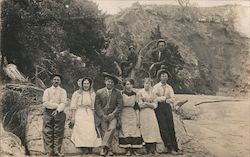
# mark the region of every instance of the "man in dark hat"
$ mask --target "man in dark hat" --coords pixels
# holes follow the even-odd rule
[[[158,106],[155,110],[160,130],[161,136],[168,153],[170,153],[174,155],[181,155],[182,151],[178,148],[178,145],[176,140],[174,124],[172,110],[173,106],[174,108],[174,104],[175,98],[173,88],[169,85],[167,84],[168,76],[168,71],[164,69],[160,69],[157,73],[157,78],[161,81],[153,87],[153,92],[157,97]]]
[[[115,128],[116,130],[117,123],[123,104],[122,96],[120,91],[114,87],[119,81],[122,81],[118,77],[113,74],[109,74],[104,72],[103,74],[105,78],[105,87],[101,89],[99,89],[96,93],[95,105],[96,113],[96,119],[95,117],[97,129],[100,130],[102,137],[102,149],[100,153],[100,155],[104,156],[108,154],[108,155],[112,156],[113,154],[111,147],[111,145],[114,134]]]
[[[150,68],[149,70],[151,74],[155,75],[155,73],[151,71],[153,71],[154,68],[156,72],[157,71],[160,69],[161,65],[166,65],[167,60],[171,60],[171,54],[169,50],[167,49],[166,48],[166,41],[163,39],[159,39],[157,42],[157,48],[156,50],[152,52],[151,56],[151,60],[153,63]]]
[[[61,148],[64,135],[64,127],[65,123],[66,115],[63,111],[67,102],[67,95],[66,90],[60,87],[62,76],[58,74],[55,74],[51,76],[51,78],[52,86],[44,91],[43,98],[43,105],[45,108],[43,120],[43,138],[44,144],[45,154],[49,156],[63,156],[61,153]]]
[[[166,51],[166,41],[163,39],[159,39],[157,42],[157,50],[152,53],[152,61],[155,62],[162,62],[164,61],[166,57],[170,57],[170,53],[164,51]]]

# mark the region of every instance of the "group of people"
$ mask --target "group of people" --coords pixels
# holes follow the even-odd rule
[[[175,79],[177,71],[182,69],[184,62],[182,58],[178,49],[178,46],[174,45],[174,43],[170,42],[168,42],[164,39],[158,39],[156,43],[156,48],[152,48],[154,49],[147,51],[148,55],[145,55],[149,57],[144,61],[147,61],[139,64],[137,65],[144,64],[140,66],[144,66],[146,65],[146,71],[148,71],[151,76],[155,77],[158,70],[163,68],[167,70],[172,79]],[[132,78],[132,70],[137,67],[136,66],[138,61],[142,59],[142,56],[139,55],[140,52],[136,52],[135,46],[131,45],[128,48],[127,58],[121,62],[121,67],[122,73],[121,75],[125,78],[131,76]],[[149,68],[147,67],[149,64]]]
[[[172,111],[174,103],[174,92],[171,86],[167,84],[168,76],[166,69],[162,69],[158,71],[157,76],[160,82],[153,86],[153,81],[149,78],[144,78],[144,88],[139,90],[133,90],[134,80],[127,79],[123,82],[124,88],[123,92],[114,87],[122,80],[113,74],[103,72],[104,77],[105,87],[96,91],[93,90],[93,80],[87,77],[78,80],[79,89],[73,93],[70,106],[71,112],[71,120],[72,134],[71,139],[73,143],[85,153],[92,153],[92,148],[101,147],[100,155],[104,156],[108,155],[113,157],[112,142],[116,129],[119,133],[119,146],[126,149],[126,155],[140,155],[137,149],[145,146],[148,154],[152,155],[157,154],[156,147],[157,143],[163,142],[168,153],[179,155],[183,153],[178,147],[176,139]],[[66,116],[64,110],[67,100],[67,93],[60,85],[62,78],[60,75],[56,74],[51,77],[52,82],[52,86],[44,91],[43,100],[43,104],[45,108],[43,122],[43,137],[45,152],[48,156],[62,156],[61,149],[64,134],[65,120]]]

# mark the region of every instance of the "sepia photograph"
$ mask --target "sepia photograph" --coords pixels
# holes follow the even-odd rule
[[[1,21],[0,68],[0,157],[75,157],[138,156],[171,157],[177,156],[184,157],[250,157],[250,0],[0,0]]]

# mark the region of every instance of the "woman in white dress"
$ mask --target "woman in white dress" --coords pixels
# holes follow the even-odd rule
[[[94,119],[94,109],[95,93],[92,89],[92,80],[89,78],[82,78],[84,79],[79,79],[78,82],[79,90],[78,90],[73,93],[70,106],[72,111],[72,117],[71,122],[74,124],[71,139],[72,141],[75,145],[75,147],[81,148],[83,152],[85,152],[89,154],[92,153],[92,148],[95,147],[99,147],[101,144],[101,138],[97,133],[95,126]]]
[[[146,148],[148,153],[151,155],[157,154],[156,153],[156,143],[160,143],[161,141],[161,137],[158,122],[155,113],[154,109],[157,107],[157,102],[156,97],[152,91],[152,81],[150,78],[146,78],[144,81],[144,88],[137,93],[138,95],[138,104],[140,108],[140,129],[142,136],[143,139],[146,144]]]

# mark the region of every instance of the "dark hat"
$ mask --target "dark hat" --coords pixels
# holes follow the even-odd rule
[[[103,76],[108,78],[114,81],[114,84],[118,84],[118,82],[122,82],[122,81],[119,77],[114,74],[110,74],[106,72],[101,73],[103,74]]]
[[[54,73],[56,74],[52,74],[50,77],[50,80],[54,79],[53,78],[57,76],[58,77],[62,80],[63,80],[63,78],[60,74]]]
[[[157,46],[160,42],[164,42],[166,46],[166,40],[164,39],[159,39],[157,42]]]
[[[168,70],[164,69],[161,69],[157,71],[157,79],[159,79],[160,75],[163,73],[165,73],[169,75],[169,74]]]
[[[131,48],[135,49],[133,45],[130,45],[129,47],[129,51]]]

